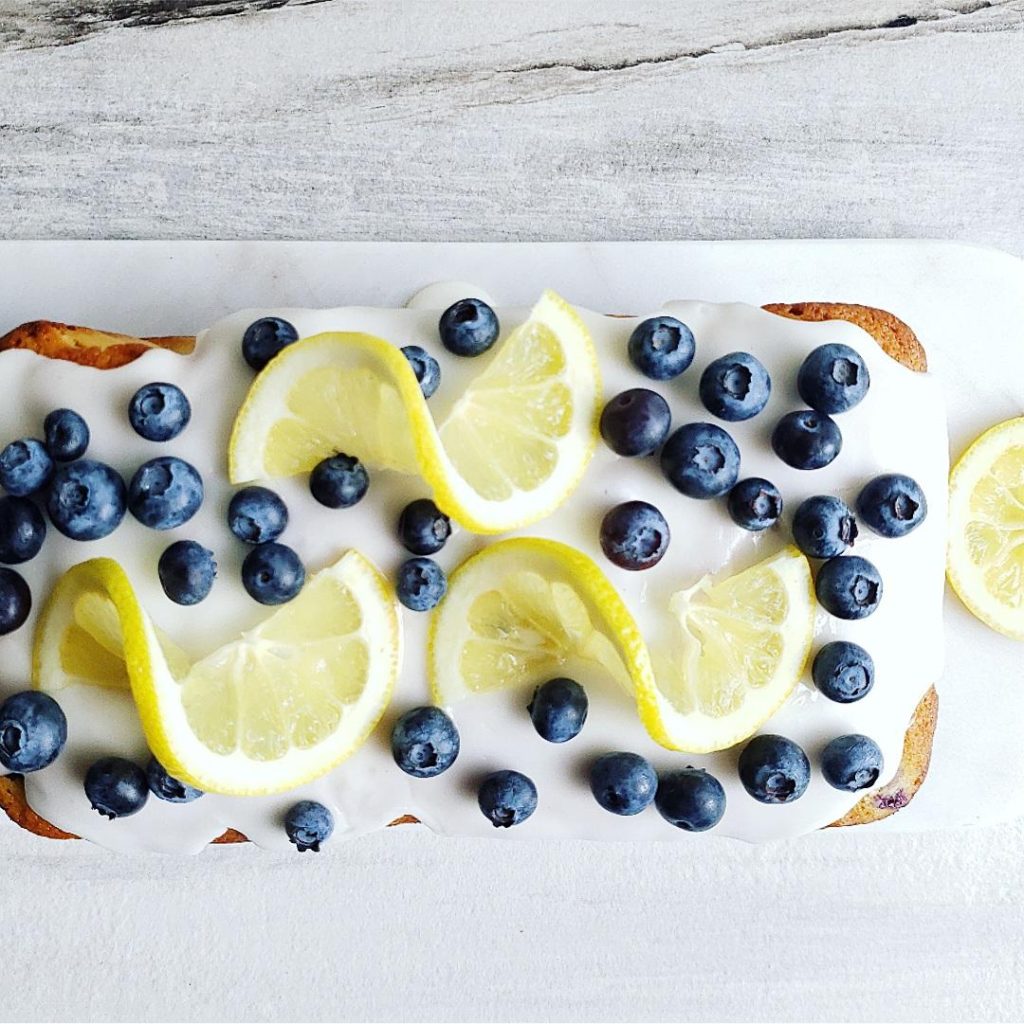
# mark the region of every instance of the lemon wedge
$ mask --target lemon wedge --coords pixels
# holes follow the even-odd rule
[[[229,474],[233,483],[307,473],[323,458],[340,451],[356,456],[369,466],[419,474],[430,486],[438,506],[467,529],[480,533],[499,533],[535,522],[556,509],[576,488],[596,445],[600,390],[597,358],[589,332],[574,308],[550,290],[540,298],[528,319],[501,342],[481,373],[468,385],[441,426],[435,424],[409,363],[398,348],[383,339],[360,333],[322,333],[287,347],[255,380],[235,422],[229,449]]]
[[[515,538],[493,544],[467,560],[450,575],[448,593],[432,617],[429,641],[429,672],[434,702],[448,707],[470,695],[503,688],[533,685],[550,677],[571,661],[599,668],[631,693],[640,685],[650,685],[651,668],[646,646],[628,609],[598,566],[586,555],[560,542],[531,538]]]
[[[950,533],[947,557],[947,573],[951,586],[971,613],[992,628],[1014,639],[1024,640],[1024,417],[997,424],[973,442],[951,472],[949,513]]]
[[[429,646],[429,672],[434,702],[447,706],[489,690],[533,686],[569,666],[601,670],[635,697],[640,716],[651,737],[667,748],[697,753],[724,749],[752,735],[787,699],[802,676],[812,641],[815,609],[810,567],[803,555],[793,547],[719,583],[707,578],[672,599],[670,611],[679,623],[679,648],[658,658],[656,676],[650,653],[629,610],[600,568],[587,555],[559,542],[529,538],[515,538],[492,545],[467,560],[450,577],[447,596],[432,616]]]
[[[641,717],[654,739],[671,748],[699,754],[728,748],[751,736],[781,707],[801,679],[813,640],[815,611],[813,584],[808,560],[792,546],[744,571],[718,581],[708,577],[671,598],[670,611],[679,624],[679,644],[657,660],[657,687],[637,693]]]
[[[206,791],[237,795],[257,795],[284,791],[324,774],[359,748],[384,713],[397,676],[402,651],[398,605],[386,579],[361,554],[350,550],[338,562],[311,577],[299,595],[246,634],[190,666],[186,658],[160,635],[142,607],[124,571],[111,559],[98,559],[75,566],[58,581],[37,625],[34,656],[35,685],[53,691],[69,684],[130,686],[149,747],[171,774]]]

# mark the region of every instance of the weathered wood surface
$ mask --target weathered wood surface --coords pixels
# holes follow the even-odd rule
[[[1024,0],[861,0],[841,2],[587,3],[382,3],[156,0],[0,0],[0,229],[7,237],[295,237],[373,239],[546,239],[912,236],[967,239],[1024,253]]]

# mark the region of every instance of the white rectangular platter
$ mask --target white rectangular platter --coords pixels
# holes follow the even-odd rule
[[[953,459],[987,425],[1024,412],[1024,263],[996,251],[942,243],[849,241],[468,244],[304,242],[109,242],[0,242],[0,333],[26,320],[51,319],[140,335],[192,333],[237,308],[279,306],[400,305],[421,286],[444,277],[472,281],[507,305],[529,305],[543,288],[552,287],[575,303],[606,312],[630,312],[654,307],[668,298],[754,303],[816,300],[854,302],[888,309],[909,323],[924,343],[931,367],[946,387]],[[941,709],[930,777],[918,798],[906,809],[872,829],[916,829],[993,822],[1024,814],[1024,748],[1018,736],[1024,720],[1024,682],[1019,678],[1021,646],[986,630],[949,595],[946,602],[946,671],[940,686]]]

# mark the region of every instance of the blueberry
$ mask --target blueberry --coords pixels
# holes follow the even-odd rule
[[[311,494],[321,504],[331,509],[348,508],[354,506],[366,495],[369,485],[369,476],[365,467],[357,458],[341,453],[324,459],[315,466],[310,475],[309,484]]]
[[[658,785],[658,777],[650,763],[640,755],[628,752],[613,752],[601,756],[592,765],[590,771],[590,788],[598,804],[607,811],[624,816],[630,816],[640,813],[653,801]]]
[[[520,824],[530,817],[536,809],[538,798],[536,786],[528,776],[512,770],[500,770],[490,774],[482,781],[478,793],[478,803],[482,812],[495,827],[506,828]]]
[[[740,452],[731,436],[719,426],[706,423],[691,423],[678,428],[669,438],[661,452],[660,460],[663,473],[675,488],[689,497],[705,499],[722,495],[733,487],[738,479],[740,464]]]
[[[927,504],[924,493],[915,480],[903,474],[886,474],[874,478],[862,490],[857,499],[857,509],[863,520],[873,531],[886,538],[896,538],[904,536],[920,525],[927,517]]]
[[[128,488],[128,506],[134,517],[145,526],[158,530],[168,530],[180,526],[192,518],[200,508],[205,494],[201,475],[191,464],[177,457],[163,456],[144,463],[133,475]]]
[[[0,763],[11,772],[24,773],[35,772],[51,764],[61,752],[67,739],[67,721],[62,709],[52,697],[39,691],[24,691],[10,697],[0,705]]]
[[[792,526],[794,539],[801,551],[809,557],[826,559],[840,555],[853,545],[858,535],[857,523],[851,510],[840,498],[830,495],[816,495],[808,498],[799,505],[795,513]]]
[[[719,780],[702,769],[686,767],[661,773],[658,778],[655,806],[663,818],[676,827],[689,832],[701,832],[709,830],[719,823],[726,809],[726,794]]]
[[[863,619],[872,614],[879,605],[883,590],[882,579],[876,567],[867,559],[857,556],[834,557],[822,565],[816,578],[816,593],[819,603],[830,613],[840,619],[851,620]]]
[[[633,330],[628,343],[629,358],[638,371],[652,379],[662,381],[677,377],[691,365],[695,352],[695,342],[693,334],[688,326],[672,316],[658,316],[643,321]]]
[[[12,569],[0,567],[0,636],[12,633],[23,625],[28,618],[32,605],[31,593],[27,583],[21,575]]]
[[[44,487],[53,475],[54,462],[42,441],[32,438],[26,438],[9,443],[0,453],[0,485],[10,494],[16,496],[25,496],[34,493]]]
[[[3,496],[0,500],[0,563],[19,564],[30,560],[38,554],[45,540],[46,530],[45,520],[34,502],[25,497]]]
[[[797,385],[800,396],[808,405],[822,413],[837,414],[849,410],[863,399],[870,386],[869,370],[858,352],[844,344],[827,344],[814,349],[804,361],[798,373]]]
[[[266,605],[278,605],[292,600],[300,591],[305,581],[305,569],[297,553],[288,546],[274,542],[268,542],[254,547],[246,556],[242,564],[241,572],[243,585],[250,596],[259,603]]]
[[[439,322],[439,332],[442,343],[447,350],[458,356],[478,356],[491,348],[498,339],[500,327],[498,319],[493,309],[487,304],[477,298],[467,298],[458,301],[444,311]]]
[[[194,540],[180,540],[170,545],[161,555],[158,564],[158,575],[165,594],[172,601],[180,605],[189,606],[197,604],[206,598],[210,592],[217,574],[217,565],[212,552]]]
[[[671,414],[668,404],[661,395],[644,388],[635,388],[621,393],[609,401],[605,406],[600,419],[600,428],[603,439],[617,455],[629,457],[650,455],[659,448],[667,436],[671,422]]]
[[[848,641],[834,641],[824,645],[815,656],[812,666],[812,676],[819,691],[828,699],[841,703],[853,703],[865,697],[874,685],[875,671],[873,659],[863,647]]]
[[[46,447],[50,455],[55,461],[62,462],[74,461],[84,455],[90,442],[90,431],[84,418],[69,408],[60,408],[49,413],[44,420],[44,434]]]
[[[134,430],[145,439],[156,442],[165,442],[179,436],[191,420],[191,406],[185,394],[175,385],[163,382],[153,382],[140,387],[131,399],[128,410],[129,420]]]
[[[783,500],[779,489],[767,479],[752,477],[739,481],[729,492],[727,504],[730,516],[737,525],[749,531],[762,531],[774,525],[780,517],[783,509]]]
[[[810,765],[804,750],[790,739],[774,734],[764,734],[754,737],[744,748],[739,759],[739,774],[741,782],[746,790],[754,799],[766,804],[782,804],[794,801],[803,795],[810,781]]]
[[[821,771],[827,783],[835,789],[853,792],[876,786],[883,768],[883,755],[875,741],[861,734],[851,734],[834,738],[824,749],[821,756]]]
[[[334,828],[334,820],[331,811],[321,803],[309,800],[303,800],[292,806],[286,813],[284,821],[285,830],[289,839],[296,847],[299,852],[311,851],[319,852],[321,844],[329,840]]]
[[[143,808],[148,798],[149,790],[146,773],[134,763],[122,757],[108,756],[95,761],[88,770],[85,777],[85,792],[93,809],[109,819],[131,816]]]
[[[408,710],[396,722],[391,733],[391,748],[395,762],[402,771],[416,778],[430,778],[442,774],[455,762],[460,750],[460,736],[454,723],[444,711],[437,707],[425,706]]]
[[[429,499],[417,499],[406,506],[399,517],[398,532],[400,541],[407,550],[416,555],[431,555],[442,549],[451,533],[450,519],[438,509],[435,503]]]
[[[840,453],[842,446],[842,436],[838,426],[828,415],[811,410],[802,410],[789,413],[780,420],[774,429],[771,440],[774,451],[787,465],[800,470],[815,470],[829,465]]]
[[[427,611],[433,608],[442,600],[447,590],[447,579],[443,569],[431,558],[417,557],[408,560],[399,567],[396,591],[399,601],[406,607],[413,611]]]
[[[248,486],[235,493],[229,503],[227,517],[229,529],[236,538],[248,544],[257,545],[277,540],[286,528],[289,517],[286,505],[276,492],[262,486]]]
[[[171,776],[155,757],[151,757],[146,769],[147,786],[150,792],[158,798],[167,802],[176,803],[189,803],[203,796],[205,792]]]
[[[91,459],[83,459],[57,467],[47,496],[47,509],[51,522],[60,533],[74,540],[87,541],[100,539],[112,533],[122,521],[126,510],[127,494],[124,482],[120,475],[108,465]]]
[[[441,380],[441,369],[436,359],[420,346],[410,345],[400,349],[412,367],[424,398],[428,399],[436,392]]]
[[[714,416],[727,421],[742,421],[752,418],[762,411],[769,399],[771,391],[771,380],[767,370],[756,358],[746,352],[734,352],[718,358],[708,365],[701,376],[699,392],[702,403]]]
[[[265,317],[250,324],[243,335],[242,350],[245,360],[253,370],[260,371],[284,348],[298,340],[298,332],[292,324],[278,317]]]
[[[600,543],[605,556],[620,568],[633,571],[645,570],[657,564],[666,553],[670,540],[670,531],[666,520],[659,510],[644,501],[629,501],[614,507],[606,513],[602,521],[600,531]]]
[[[578,735],[586,721],[588,710],[588,699],[585,691],[580,684],[570,678],[554,678],[538,686],[527,709],[537,733],[545,740],[554,743],[565,743]]]

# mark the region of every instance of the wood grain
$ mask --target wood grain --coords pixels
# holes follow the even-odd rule
[[[371,239],[533,239],[920,236],[973,240],[1024,253],[1024,0],[790,2],[648,3],[357,3],[262,0],[247,2],[0,0],[0,198],[7,237],[293,237]]]

